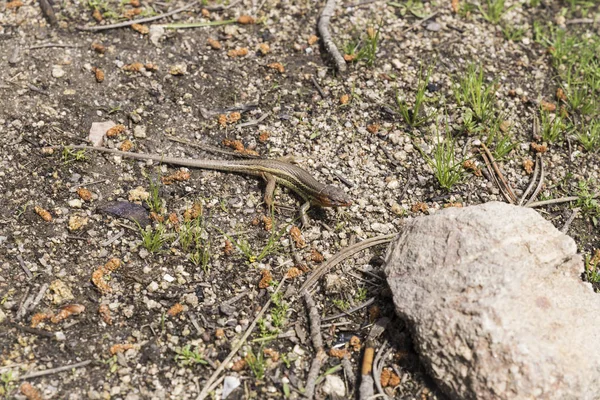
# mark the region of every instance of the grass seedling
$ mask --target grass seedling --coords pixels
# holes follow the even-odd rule
[[[592,256],[586,253],[585,260],[585,280],[593,285],[597,289],[595,286],[600,282],[600,270],[599,266],[600,262],[600,250],[596,250],[596,254],[592,257]]]
[[[77,161],[82,161],[86,159],[85,154],[85,150],[79,150],[75,151],[75,150],[68,147],[64,147],[62,151],[62,156],[63,164],[68,164]]]
[[[494,24],[498,24],[505,13],[515,7],[513,6],[508,9],[505,9],[505,0],[486,0],[487,7],[485,11],[480,5],[479,10],[485,20],[489,22]]]
[[[189,344],[181,348],[178,348],[175,350],[176,354],[174,359],[180,367],[192,367],[199,364],[204,365],[208,363],[204,360],[203,356],[197,347],[193,350]]]
[[[586,151],[591,152],[597,152],[600,148],[600,120],[595,119],[590,122],[588,126],[583,128],[586,131],[578,133],[578,139]]]
[[[581,208],[582,212],[586,215],[590,217],[594,226],[598,226],[598,217],[600,217],[600,205],[594,193],[590,189],[591,181],[582,180],[578,182],[578,191],[577,195],[579,198],[576,203],[576,206]]]
[[[424,109],[425,97],[425,93],[432,69],[429,69],[424,79],[420,70],[414,104],[411,108],[406,101],[400,97],[397,91],[395,99],[397,107],[400,114],[406,123],[414,128],[426,122],[429,118],[426,114]]]
[[[513,150],[518,146],[518,143],[513,141],[511,135],[507,133],[498,139],[492,151],[494,158],[498,161],[502,160]]]
[[[503,37],[504,35],[505,39],[510,41],[517,42],[523,39],[524,35],[526,31],[524,28],[517,28],[509,26],[507,26],[502,29]]]
[[[245,360],[247,364],[253,373],[256,379],[260,380],[264,379],[266,370],[266,360],[264,354],[262,346],[259,350],[256,356],[250,347],[247,354]]]
[[[364,61],[367,66],[370,67],[374,65],[380,37],[380,32],[381,26],[379,26],[376,31],[373,27],[368,27],[366,30],[366,37],[359,40],[353,40],[347,43],[343,48],[345,60],[351,62],[355,62]]]
[[[164,225],[160,224],[155,228],[149,226],[145,228],[145,229],[138,225],[140,230],[140,233],[142,237],[142,246],[152,253],[155,253],[161,250],[162,247],[166,240],[165,235],[165,229]]]
[[[163,205],[162,199],[161,199],[159,194],[160,188],[160,184],[156,181],[150,178],[149,181],[149,196],[146,202],[151,212],[155,212],[157,214],[161,214]]]
[[[475,118],[478,122],[482,122],[492,117],[494,112],[494,92],[495,82],[486,85],[484,81],[483,68],[474,64],[470,64],[465,75],[459,79],[458,84],[454,91],[456,100],[459,105],[467,107],[471,109]]]
[[[552,115],[547,111],[541,109],[541,132],[543,141],[551,143],[558,142],[560,138],[561,140],[565,129],[565,125],[562,119],[559,115]]]
[[[280,240],[282,236],[286,233],[289,224],[287,224],[278,231],[272,229],[266,244],[258,254],[253,250],[248,240],[244,238],[236,239],[222,231],[220,232],[243,253],[249,263],[259,262],[272,254],[278,252],[281,247]],[[274,221],[273,212],[270,220]]]
[[[16,383],[16,378],[13,374],[13,372],[9,370],[5,372],[0,375],[0,395],[9,397],[8,396],[8,392],[9,394],[16,386],[15,381]]]
[[[272,322],[273,327],[280,329],[284,327],[286,321],[288,309],[288,304],[284,300],[284,293],[278,292],[271,296],[272,302],[272,308],[270,314],[271,314]]]
[[[398,2],[388,2],[387,5],[394,7],[399,9],[400,16],[406,16],[407,12],[411,14],[416,17],[421,19],[426,17],[424,10],[424,6],[421,0],[408,0],[404,3]]]
[[[455,154],[455,141],[451,134],[447,133],[443,139],[440,135],[438,130],[437,142],[434,146],[433,154],[433,158],[425,153],[421,150],[423,156],[428,164],[433,170],[436,178],[441,187],[449,191],[454,185],[460,182],[463,178],[462,160],[457,161]]]
[[[343,299],[333,299],[332,302],[336,308],[337,307],[339,310],[343,311],[348,310],[350,307],[350,305],[348,301]]]

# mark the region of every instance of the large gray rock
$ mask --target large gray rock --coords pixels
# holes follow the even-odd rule
[[[447,209],[433,215],[408,221],[387,252],[385,270],[397,312],[411,327],[418,352],[423,362],[442,389],[453,399],[600,399],[600,297],[580,277],[584,267],[573,240],[560,232],[533,210],[495,202],[472,207]]]

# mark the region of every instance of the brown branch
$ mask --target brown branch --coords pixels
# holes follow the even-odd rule
[[[198,4],[198,1],[195,1],[187,5],[178,9],[162,14],[156,16],[133,20],[109,25],[91,26],[80,26],[76,28],[84,31],[90,31],[94,32],[125,27],[130,26],[134,24],[140,24],[149,22],[161,19],[182,12],[191,8]]]
[[[309,317],[311,338],[316,355],[313,359],[307,378],[304,395],[307,399],[312,399],[314,396],[316,381],[319,375],[320,370],[327,357],[323,347],[323,341],[321,333],[321,323],[320,316],[315,303],[310,294],[306,290],[304,293],[304,298],[306,305],[309,310]]]
[[[329,27],[330,19],[334,13],[336,5],[336,0],[327,0],[326,4],[318,20],[318,31],[326,50],[332,57],[339,72],[345,72],[347,67],[346,62],[335,44],[329,31]]]

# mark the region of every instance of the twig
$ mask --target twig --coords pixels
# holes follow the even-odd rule
[[[416,22],[406,29],[400,33],[400,35],[404,35],[406,33],[419,26],[423,23],[435,17],[439,12],[440,11],[436,11],[428,16]]]
[[[16,318],[17,321],[21,319],[24,315],[26,311],[25,304],[27,302],[31,287],[27,286],[25,293],[21,300],[20,305],[17,311]]]
[[[80,26],[76,28],[84,31],[92,31],[94,32],[99,31],[119,28],[126,27],[130,26],[134,24],[140,24],[149,22],[157,20],[171,16],[178,13],[182,12],[191,8],[198,4],[198,1],[195,1],[187,5],[178,9],[162,14],[151,17],[127,21],[120,23],[113,24],[109,25],[97,26]]]
[[[105,241],[100,243],[100,247],[104,247],[108,246],[123,236],[125,232],[123,229],[116,234],[111,237]]]
[[[343,183],[348,187],[351,188],[355,186],[354,183],[349,180],[342,175],[337,173],[338,172],[333,172],[334,175]]]
[[[29,333],[48,338],[54,338],[56,337],[56,333],[33,328],[15,323],[10,323],[10,321],[8,325],[15,328],[23,331]]]
[[[537,180],[537,177],[539,172],[540,158],[541,157],[539,153],[538,153],[536,157],[536,162],[534,171],[533,176],[527,188],[521,198],[518,204],[519,205],[521,206],[526,199],[528,194],[532,190],[533,186]]]
[[[345,72],[347,67],[346,62],[335,44],[329,31],[329,27],[330,19],[333,15],[336,7],[336,0],[327,0],[326,4],[318,20],[318,30],[326,50],[332,57],[335,63],[337,70],[341,72]]]
[[[262,317],[272,302],[273,295],[279,292],[286,279],[286,276],[284,276],[275,290],[273,294],[265,304],[246,331],[233,347],[227,357],[223,360],[219,366],[208,379],[199,395],[198,394],[197,400],[202,400],[206,398],[215,382],[226,367],[246,341],[252,332],[257,323]]]
[[[67,371],[76,368],[80,368],[86,366],[92,362],[92,360],[87,360],[82,362],[81,362],[64,366],[46,370],[30,373],[19,377],[20,380],[30,379],[35,377],[44,376],[64,371]]]
[[[347,258],[360,251],[377,245],[390,242],[398,233],[393,233],[391,234],[383,235],[368,239],[348,247],[339,252],[326,262],[313,271],[299,290],[298,293],[302,293],[305,291],[311,290],[312,286],[317,283],[318,280],[332,268]]]
[[[355,312],[374,303],[376,299],[377,298],[373,297],[368,300],[342,313],[337,314],[332,316],[326,317],[322,319],[322,322],[325,322],[340,318],[344,316],[350,316]]]
[[[596,21],[594,19],[590,18],[581,18],[577,19],[573,19],[565,21],[566,25],[577,24],[592,24]]]
[[[305,388],[304,396],[309,399],[313,399],[314,395],[317,379],[322,366],[327,357],[323,347],[323,341],[321,333],[321,325],[320,316],[315,303],[310,294],[306,290],[303,294],[306,305],[309,310],[310,332],[314,349],[316,353],[308,373]]]
[[[548,205],[557,204],[579,200],[581,198],[578,196],[570,196],[568,197],[564,197],[560,198],[541,201],[535,202],[530,203],[525,205],[525,207],[533,208]],[[592,198],[597,198],[600,196],[599,194],[595,194]]]
[[[481,153],[488,169],[491,175],[497,178],[496,183],[499,188],[507,200],[511,204],[516,204],[517,200],[515,195],[510,186],[499,169],[491,153],[485,144],[481,142],[481,146],[485,153]]]
[[[32,279],[33,277],[32,273],[26,265],[21,255],[17,255],[17,259],[21,267],[25,273],[27,275],[28,279]]]
[[[236,0],[227,5],[228,6],[219,5],[202,7],[210,11],[221,11],[226,10],[233,7],[242,1],[240,0]]]
[[[532,195],[530,199],[527,201],[526,206],[533,202],[537,197],[543,186],[544,180],[544,169],[542,157],[540,155],[539,159],[540,167],[540,179],[537,186]]]
[[[573,208],[571,214],[563,226],[560,231],[566,234],[568,231],[571,224],[578,214],[578,213],[580,210],[580,208]]]
[[[201,107],[200,106],[200,111],[203,118],[209,119],[224,113],[237,111],[243,114],[243,113],[254,110],[254,109],[258,108],[258,104],[244,104],[244,105],[228,107],[229,108],[211,110],[207,110]]]
[[[77,45],[65,44],[51,43],[47,43],[45,44],[35,45],[28,48],[30,50],[46,48],[78,48],[82,46]]]
[[[204,27],[215,26],[219,26],[224,25],[233,24],[237,22],[234,18],[229,20],[215,21],[207,22],[203,22],[181,23],[176,23],[162,25],[167,29],[184,29]]]
[[[383,390],[381,383],[381,374],[383,367],[385,361],[393,349],[390,347],[384,354],[384,350],[387,346],[387,339],[378,351],[374,361],[373,375],[373,379],[380,395],[385,399],[390,399]]]
[[[49,284],[48,283],[44,283],[41,287],[33,301],[30,305],[29,308],[30,311],[34,310],[36,306],[40,303],[47,290],[49,286]]]
[[[236,125],[235,127],[239,129],[240,128],[257,125],[264,120],[270,115],[270,112],[267,112],[257,119],[253,120],[243,123]]]
[[[323,99],[327,98],[327,96],[326,94],[320,86],[316,79],[314,75],[311,75],[311,80],[313,84]]]

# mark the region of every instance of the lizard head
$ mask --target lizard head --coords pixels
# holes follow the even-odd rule
[[[318,202],[320,206],[327,207],[340,207],[349,206],[353,203],[351,197],[340,188],[330,185],[326,185],[324,189],[320,193],[318,197]]]

